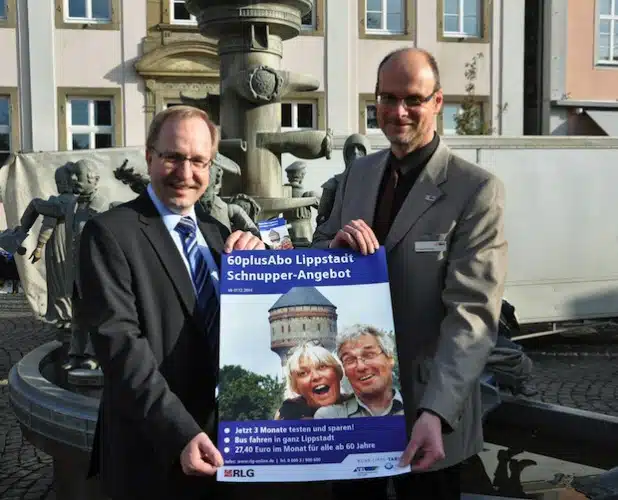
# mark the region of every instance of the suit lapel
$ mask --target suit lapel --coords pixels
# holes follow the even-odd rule
[[[413,185],[396,217],[386,238],[385,245],[387,251],[392,249],[405,235],[431,206],[445,194],[439,186],[446,180],[447,167],[450,153],[446,145],[441,140],[438,147],[419,176],[417,182]]]
[[[179,296],[189,315],[193,316],[196,305],[196,299],[192,282],[184,262],[158,211],[150,199],[147,193],[143,193],[138,200],[142,208],[139,218],[142,224],[141,229],[157,254],[165,271],[170,278]]]
[[[350,214],[342,213],[342,223],[346,223],[353,219],[362,219],[371,227],[373,223],[380,186],[391,150],[385,150],[375,154],[378,157],[373,160],[377,163],[367,165],[365,161],[357,161],[352,168],[358,168],[354,175],[349,175],[349,182],[347,183],[345,197],[351,201],[345,203],[351,210]]]

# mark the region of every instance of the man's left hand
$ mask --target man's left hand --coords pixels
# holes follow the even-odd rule
[[[225,253],[229,253],[233,250],[265,250],[265,244],[261,239],[250,232],[244,232],[239,230],[232,233],[227,239],[225,243],[224,250]]]
[[[436,415],[425,411],[418,418],[413,427],[411,434],[410,441],[404,452],[400,461],[400,466],[403,467],[411,464],[414,470],[426,470],[440,460],[445,458],[442,435],[442,426],[440,418]],[[414,460],[418,451],[422,455]]]

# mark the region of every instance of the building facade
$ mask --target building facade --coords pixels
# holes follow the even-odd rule
[[[525,49],[527,82],[525,101],[525,129],[527,133],[546,135],[601,135],[618,136],[618,0],[545,0],[532,7],[532,0],[526,0],[530,5],[530,16],[533,20],[527,20],[526,29],[532,36],[525,35],[527,41],[535,40]]]
[[[156,112],[180,102],[181,95],[196,99],[220,92],[216,41],[200,36],[194,19],[186,10],[182,0],[0,0],[0,55],[4,71],[0,72],[0,151],[42,151],[143,145],[148,124]],[[490,0],[315,0],[312,12],[304,17],[302,35],[284,43],[283,68],[316,76],[322,84],[315,92],[287,96],[282,106],[282,129],[331,128],[336,136],[358,132],[376,133],[374,90],[377,64],[389,51],[404,46],[418,46],[431,51],[439,62],[446,103],[438,125],[443,134],[455,133],[454,117],[466,92],[465,63],[478,59],[474,89],[475,99],[484,119],[495,134],[521,135],[523,128],[523,2]]]

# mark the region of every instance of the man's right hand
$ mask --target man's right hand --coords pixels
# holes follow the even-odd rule
[[[202,432],[195,436],[184,448],[180,456],[180,461],[183,472],[187,475],[206,475],[211,476],[215,474],[218,467],[223,466],[223,458],[207,434]]]
[[[379,247],[378,241],[371,227],[361,219],[356,220],[352,220],[336,233],[334,238],[330,243],[329,248],[351,248],[365,255],[375,253]]]
[[[37,247],[31,254],[29,258],[33,264],[40,260],[42,255],[41,250],[41,249]]]

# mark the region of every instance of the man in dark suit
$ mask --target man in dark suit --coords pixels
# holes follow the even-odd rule
[[[435,132],[436,117],[440,113],[443,97],[437,64],[431,54],[418,49],[402,49],[388,55],[379,66],[376,90],[378,123],[392,147],[355,160],[342,176],[330,218],[316,229],[313,242],[315,247],[350,247],[365,253],[373,253],[381,244],[386,248],[405,415],[411,434],[409,444],[402,458],[402,465],[412,464],[414,472],[394,479],[399,499],[459,499],[462,468],[466,460],[481,451],[483,443],[479,378],[496,339],[507,264],[507,245],[504,235],[504,192],[502,184],[494,175],[454,154]],[[376,490],[369,492],[373,484],[362,482],[339,485],[341,498],[364,494],[377,500],[386,497],[384,484],[374,483]]]
[[[218,130],[203,111],[184,105],[165,110],[154,118],[147,137],[146,156],[151,184],[138,198],[101,214],[85,225],[81,242],[80,267],[83,289],[83,322],[91,334],[94,347],[104,373],[104,386],[91,462],[91,473],[99,473],[104,493],[114,499],[184,499],[217,498],[214,475],[223,458],[215,446],[215,394],[218,367],[219,313],[218,274],[222,251],[263,249],[265,244],[253,234],[239,231],[232,233],[209,215],[197,221],[194,206],[209,184],[209,168],[218,146]]]

